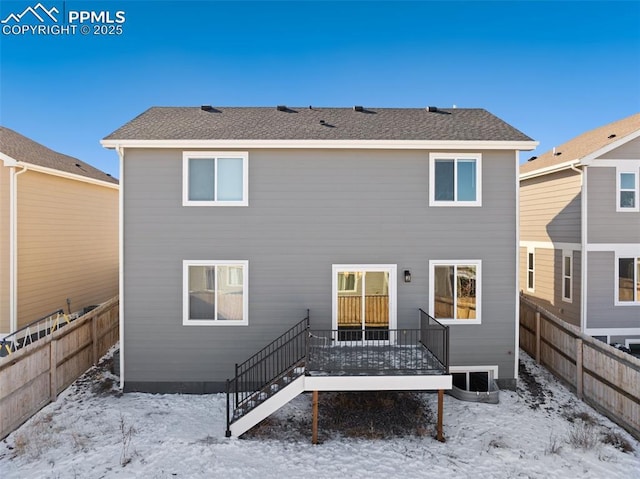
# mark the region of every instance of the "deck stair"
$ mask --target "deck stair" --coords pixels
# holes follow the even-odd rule
[[[387,330],[385,337],[375,341],[355,341],[351,345],[345,340],[334,341],[341,336],[339,330],[310,331],[309,310],[306,317],[264,348],[242,363],[235,366],[235,377],[226,382],[227,402],[227,437],[238,437],[303,392],[308,391],[431,390],[451,389],[451,377],[448,370],[449,356],[449,338],[448,329],[420,309],[420,328],[415,330]]]

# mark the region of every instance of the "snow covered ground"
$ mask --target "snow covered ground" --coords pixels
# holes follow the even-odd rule
[[[0,443],[0,477],[5,478],[265,478],[430,478],[623,478],[640,477],[640,444],[624,431],[583,403],[522,352],[522,378],[517,392],[501,391],[499,405],[468,403],[446,396],[444,416],[446,443],[439,443],[432,437],[433,425],[428,426],[426,434],[387,439],[347,438],[333,432],[321,434],[322,444],[310,445],[310,432],[300,425],[310,420],[310,396],[301,396],[273,416],[260,434],[248,439],[228,439],[224,437],[225,398],[222,394],[198,396],[185,395],[120,394],[111,384],[117,379],[106,371],[108,360],[101,367],[92,369],[28,422]],[[427,408],[436,412],[436,395],[420,394]],[[322,431],[322,407],[319,425]]]

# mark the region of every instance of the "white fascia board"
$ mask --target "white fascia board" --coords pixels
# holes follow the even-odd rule
[[[582,162],[578,159],[569,161],[549,166],[528,172],[520,174],[519,177],[520,181],[524,180],[553,173],[582,165]]]
[[[582,164],[589,165],[595,160],[599,157],[639,137],[640,137],[640,129],[632,133],[591,153],[587,155],[582,158]]]
[[[464,141],[398,140],[101,140],[102,146],[106,148],[176,148],[180,149],[189,148],[207,148],[276,149],[403,149],[442,150],[518,150],[529,151],[537,148],[538,142],[534,141]]]
[[[23,166],[28,170],[65,178],[96,185],[114,189],[118,189],[119,185],[115,183],[112,183],[76,174],[70,173],[55,169],[32,164],[30,163],[20,161],[11,166]]]

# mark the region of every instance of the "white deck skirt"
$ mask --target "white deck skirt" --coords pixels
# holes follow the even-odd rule
[[[238,437],[262,420],[283,406],[301,393],[307,391],[371,391],[394,390],[402,391],[415,390],[448,390],[452,388],[452,375],[404,376],[303,376],[299,377],[261,404],[239,419],[230,426],[231,436]]]
[[[420,375],[384,376],[305,376],[304,391],[371,391],[394,390],[402,391],[415,390],[448,390],[452,388],[452,375]]]

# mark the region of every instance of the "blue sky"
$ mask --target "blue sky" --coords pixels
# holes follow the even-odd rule
[[[427,107],[484,107],[541,143],[537,151],[520,155],[522,160],[547,150],[583,132],[640,111],[640,1],[565,1],[332,2],[292,1],[284,2],[144,1],[1,1],[0,18],[38,4],[63,11],[124,11],[125,17],[121,35],[0,35],[0,123],[51,148],[79,158],[118,177],[117,154],[100,146],[100,139],[151,106],[197,106],[203,104],[222,106],[307,106]]]

